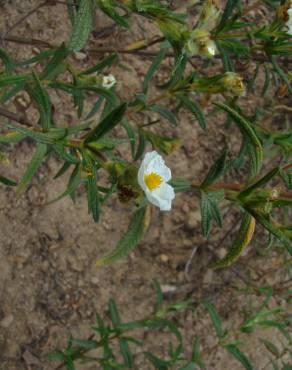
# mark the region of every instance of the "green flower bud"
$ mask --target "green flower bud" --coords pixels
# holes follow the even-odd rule
[[[235,95],[240,96],[244,96],[246,92],[244,83],[243,82],[243,78],[237,74],[233,72],[226,72],[221,80],[221,83],[224,88],[228,91],[229,91]]]
[[[189,56],[197,55],[206,56],[204,57],[212,58],[217,52],[217,48],[215,42],[210,38],[210,34],[207,30],[201,29],[196,29],[191,32],[191,33],[189,38],[185,45],[185,51]]]

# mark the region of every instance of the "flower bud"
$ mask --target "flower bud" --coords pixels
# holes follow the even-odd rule
[[[203,29],[196,29],[191,32],[190,37],[186,44],[185,45],[185,49],[186,53],[190,56],[197,55],[201,55],[206,57],[211,58],[217,53],[217,48],[215,43],[210,37],[210,33],[207,31]]]
[[[224,88],[229,91],[235,95],[240,96],[244,96],[246,92],[242,77],[237,74],[233,72],[226,72],[222,78],[221,83]]]
[[[199,26],[200,28],[204,28],[209,30],[213,29],[216,25],[217,21],[220,16],[221,10],[218,5],[216,0],[206,0],[204,3],[200,16],[199,22]]]

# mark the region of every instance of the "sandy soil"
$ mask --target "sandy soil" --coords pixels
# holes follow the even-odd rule
[[[84,338],[89,334],[90,325],[94,322],[95,312],[105,312],[108,299],[114,296],[125,320],[142,317],[150,313],[154,302],[154,292],[150,284],[153,279],[159,280],[169,301],[190,296],[197,300],[207,295],[219,310],[225,325],[241,322],[241,310],[251,308],[245,294],[237,294],[230,284],[241,285],[241,280],[233,271],[213,272],[204,267],[214,255],[223,255],[232,238],[232,232],[222,241],[223,233],[219,234],[216,227],[208,243],[201,237],[199,204],[192,194],[178,195],[171,213],[161,213],[153,208],[151,228],[145,239],[135,251],[118,263],[97,270],[95,260],[114,248],[128,222],[131,210],[119,203],[116,197],[112,198],[103,209],[100,223],[96,225],[88,215],[84,190],[80,189],[75,205],[69,198],[48,206],[44,204],[65,188],[67,177],[55,181],[51,180],[61,164],[52,157],[41,169],[24,195],[18,198],[13,190],[0,186],[0,219],[1,227],[0,250],[0,370],[52,370],[56,367],[44,357],[51,350],[64,345],[69,334]],[[166,159],[176,177],[202,178],[210,164],[227,144],[234,154],[240,147],[239,135],[235,128],[226,132],[223,121],[209,119],[207,132],[203,132],[188,113],[184,112],[180,116],[180,127],[172,130],[165,121],[159,132],[181,137],[183,141],[182,147]],[[20,25],[12,34],[29,36],[58,43],[69,38],[70,28],[64,6],[59,4],[51,7],[43,7]],[[111,71],[118,79],[118,93],[122,99],[127,99],[137,91],[151,61],[123,55],[120,60],[128,69],[115,65]],[[209,317],[202,308],[179,315],[178,322],[187,342],[186,349],[190,352],[192,337],[199,336],[202,340],[203,349],[212,346],[214,338]],[[111,35],[102,39],[91,39],[90,46],[122,46],[141,38],[147,34],[154,35],[158,32],[154,26],[134,19],[134,26],[129,32],[115,29]],[[1,173],[14,178],[20,178],[33,153],[34,143],[27,141],[4,149],[8,156],[9,164],[0,164]],[[5,30],[39,2],[34,0],[0,2],[0,30]],[[207,362],[207,369],[230,370],[242,369],[239,364],[220,350],[214,352]],[[70,99],[54,93],[52,99],[56,109],[55,118],[57,122],[75,119]],[[254,256],[250,259],[250,249],[236,266],[236,271],[246,273],[245,263],[255,267],[265,261],[267,268],[276,266],[279,257],[275,254],[272,258]],[[153,337],[146,331],[143,335],[147,347],[159,353],[166,353],[168,338],[157,331]],[[254,336],[245,347],[250,354],[257,370],[267,361],[265,349],[258,345],[254,351]],[[5,46],[15,59],[23,59],[33,55],[37,49],[9,43]],[[85,55],[84,59],[77,56],[75,61],[83,66],[95,64],[103,55]],[[96,32],[112,22],[100,14],[95,19]],[[224,225],[224,231],[237,224],[237,213],[233,212]],[[198,251],[190,265],[188,279],[185,273],[185,266],[195,246]],[[283,278],[281,274],[273,274],[270,283],[276,284]],[[273,330],[267,330],[255,336],[271,337],[275,335]],[[150,369],[150,365],[139,362],[139,355],[137,369],[144,370]],[[168,61],[161,70],[160,78],[169,71]],[[36,113],[31,108],[27,113],[33,122]],[[18,109],[15,102],[9,105],[11,109]]]

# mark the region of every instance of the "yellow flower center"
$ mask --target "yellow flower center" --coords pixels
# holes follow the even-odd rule
[[[157,188],[161,185],[162,181],[163,181],[161,176],[156,173],[152,172],[148,174],[145,174],[144,177],[144,181],[151,192]]]

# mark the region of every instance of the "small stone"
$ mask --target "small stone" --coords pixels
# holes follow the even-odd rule
[[[208,285],[212,283],[214,274],[214,271],[210,269],[208,269],[206,273],[204,275],[203,280],[203,284]]]
[[[164,284],[166,285],[161,285],[161,289],[162,293],[166,294],[168,293],[172,293],[176,291],[177,289],[177,287],[173,285],[172,285]]]
[[[85,53],[81,52],[74,52],[73,55],[76,60],[81,61],[87,58],[87,55]]]
[[[223,259],[226,255],[227,254],[227,250],[226,249],[222,247],[222,248],[217,249],[216,253],[219,259]]]
[[[199,224],[201,220],[201,212],[198,210],[189,213],[187,223],[190,228],[196,228]]]
[[[99,279],[96,277],[92,277],[91,279],[91,283],[94,285],[99,285]]]
[[[9,315],[8,315],[1,320],[0,324],[3,328],[7,328],[12,324],[14,320],[14,316],[11,314]]]
[[[160,261],[164,263],[167,263],[169,261],[169,257],[167,255],[163,254],[162,253],[159,257]]]

